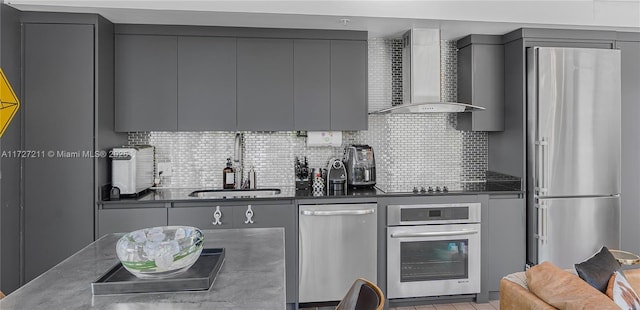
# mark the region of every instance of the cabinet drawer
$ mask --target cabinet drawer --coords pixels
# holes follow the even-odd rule
[[[169,209],[168,214],[168,225],[183,225],[196,227],[203,230],[206,229],[217,229],[232,228],[233,207],[227,206],[214,206],[210,207],[195,207],[173,208]],[[216,211],[219,215],[218,221],[216,221]]]
[[[236,206],[234,210],[233,224],[234,228],[254,228],[277,227],[286,227],[292,219],[289,216],[293,209],[292,205],[270,205],[248,204],[243,206]]]
[[[162,226],[167,225],[167,208],[138,208],[136,209],[107,209],[99,210],[98,215],[98,238],[106,234],[111,233],[131,232],[135,230],[149,227]]]

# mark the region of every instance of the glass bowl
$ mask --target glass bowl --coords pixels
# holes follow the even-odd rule
[[[123,266],[138,278],[147,279],[167,278],[184,272],[196,262],[202,252],[204,241],[204,235],[198,228],[186,226],[160,226],[162,227],[145,228],[128,233],[119,239],[116,245],[116,253]]]

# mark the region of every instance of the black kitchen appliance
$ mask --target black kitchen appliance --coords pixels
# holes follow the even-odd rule
[[[336,158],[331,158],[329,162],[327,170],[327,183],[326,181],[327,193],[329,195],[338,193],[342,194],[346,193],[347,189],[347,172],[345,166],[341,160]]]
[[[372,147],[368,145],[355,144],[348,146],[345,150],[343,160],[346,166],[347,174],[347,183],[351,186],[357,186],[370,187],[376,185],[376,171],[374,153]]]

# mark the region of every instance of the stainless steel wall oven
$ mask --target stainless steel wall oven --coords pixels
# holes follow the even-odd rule
[[[387,298],[399,298],[480,293],[480,225],[481,203],[460,203],[455,204],[393,205],[388,205],[387,232]]]

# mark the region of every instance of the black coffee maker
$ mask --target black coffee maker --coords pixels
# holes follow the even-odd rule
[[[346,166],[348,178],[347,182],[349,186],[364,187],[373,187],[376,183],[376,173],[374,153],[372,147],[368,145],[356,144],[348,146],[345,150],[343,160]]]
[[[326,181],[327,193],[328,195],[337,194],[346,194],[347,184],[347,172],[345,166],[341,160],[336,158],[331,158],[329,162],[327,169],[327,183]]]

